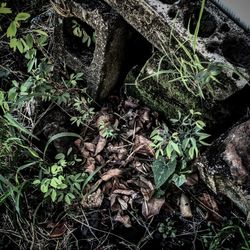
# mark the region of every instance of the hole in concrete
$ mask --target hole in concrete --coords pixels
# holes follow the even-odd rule
[[[172,19],[174,19],[176,17],[177,13],[177,9],[175,8],[170,8],[168,12],[168,16]]]
[[[215,18],[212,14],[205,10],[204,10],[200,25],[199,33],[198,36],[201,37],[205,37],[203,38],[209,37],[215,32],[217,25]],[[191,35],[192,34],[194,34],[195,30],[199,17],[200,8],[198,7],[196,8],[195,8],[193,12],[187,11],[184,14],[184,27],[187,29],[190,21],[190,27],[189,27]]]
[[[245,68],[249,68],[250,66],[250,46],[243,38],[235,37],[226,37],[222,44],[221,43],[222,52],[224,56],[228,61],[237,66],[240,66]]]
[[[82,21],[78,19],[74,18],[65,18],[63,21],[63,30],[65,46],[68,51],[82,60],[84,64],[89,65],[93,59],[93,56],[95,48],[95,43],[93,39],[93,35],[95,31],[93,28]]]
[[[220,44],[218,42],[212,41],[213,42],[209,42],[206,46],[207,51],[211,53],[217,52],[215,51],[219,48]]]
[[[238,74],[234,73],[232,73],[232,78],[236,80],[239,80],[240,78]]]
[[[168,4],[173,4],[179,0],[159,0],[160,2]]]
[[[230,31],[230,28],[227,23],[223,23],[220,28],[221,33],[222,32],[226,32],[225,33]]]

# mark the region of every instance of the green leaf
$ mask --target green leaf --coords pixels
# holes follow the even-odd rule
[[[33,48],[33,38],[31,34],[29,34],[25,37],[25,41],[27,45],[29,48],[29,49]]]
[[[17,40],[17,44],[16,45],[18,49],[21,54],[24,52],[24,48],[22,43],[21,40]]]
[[[188,153],[191,160],[194,158],[194,149],[195,151],[194,147],[192,147],[190,148]]]
[[[55,157],[56,160],[64,159],[65,157],[66,156],[62,153],[58,153]]]
[[[174,174],[172,178],[172,180],[175,184],[178,188],[179,187],[183,185],[186,181],[186,176],[182,174],[180,175]]]
[[[171,158],[171,155],[173,151],[173,148],[171,144],[169,142],[166,148],[166,154],[169,159]]]
[[[51,193],[51,198],[52,202],[55,202],[57,196],[57,192],[53,189]]]
[[[69,205],[71,205],[72,202],[71,199],[67,193],[64,198],[65,202]]]
[[[32,183],[33,185],[37,185],[41,183],[42,182],[38,179],[34,180]]]
[[[74,182],[74,184],[76,188],[76,190],[77,188],[80,192],[81,188],[80,184],[76,182],[75,184]]]
[[[177,144],[172,141],[168,142],[172,144],[171,145],[176,152],[180,155],[181,155],[181,152]]]
[[[27,70],[28,72],[32,72],[31,71],[35,65],[36,68],[37,62],[37,58],[33,57],[35,58],[32,58],[27,64],[27,68],[28,66]]]
[[[199,140],[203,140],[209,137],[210,137],[210,135],[205,133],[198,133],[197,135],[199,136]]]
[[[174,172],[176,168],[176,160],[166,162],[166,160],[162,157],[153,162],[152,168],[155,182],[156,188],[159,189],[170,177]]]
[[[10,101],[14,101],[17,95],[16,88],[17,87],[12,87],[14,88],[9,89],[8,94],[8,100]]]
[[[12,10],[10,8],[6,7],[6,3],[1,3],[0,10],[0,14],[8,14],[12,13]]]
[[[40,188],[41,192],[43,193],[47,193],[48,191],[48,183],[43,183]]]
[[[11,47],[14,51],[15,52],[16,51],[17,43],[17,39],[15,38],[11,38],[9,43],[10,49]]]
[[[189,138],[185,138],[182,142],[182,146],[184,150],[186,150],[189,144]]]
[[[54,188],[58,188],[58,182],[56,177],[52,178],[52,180],[50,182],[50,186],[52,186]]]
[[[11,38],[15,36],[17,31],[17,29],[16,22],[14,21],[12,21],[7,30],[7,37]]]
[[[32,137],[38,140],[39,142],[39,138],[32,134],[32,133],[22,126],[22,124],[21,124],[15,119],[14,118],[10,113],[6,113],[5,115],[4,113],[4,118],[8,121],[9,125],[10,125],[16,128],[27,135]]]
[[[162,136],[160,136],[159,134],[152,137],[153,140],[158,142],[162,142],[163,140]]]
[[[57,202],[61,202],[63,200],[64,196],[64,195],[65,194],[61,193],[58,198],[57,201]]]
[[[68,186],[66,184],[62,183],[62,185],[61,183],[59,187],[61,188],[59,189],[66,189]]]
[[[71,193],[66,194],[72,199],[75,199],[75,195]]]
[[[16,22],[21,21],[27,20],[30,16],[30,14],[24,12],[20,12],[20,14],[19,12],[15,18],[15,20]]]
[[[32,31],[37,33],[43,36],[48,36],[48,35],[45,31],[41,30],[32,30]]]

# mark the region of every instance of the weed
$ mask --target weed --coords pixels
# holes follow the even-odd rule
[[[245,250],[250,249],[250,240],[249,235],[245,232],[244,228],[238,225],[239,224],[238,220],[230,220],[225,223],[224,224],[220,230],[216,230],[214,226],[210,223],[209,222],[208,227],[209,232],[205,233],[207,234],[201,236],[201,240],[205,249],[211,250],[222,249],[232,249],[222,247],[226,244],[231,244],[230,241],[235,240],[239,241],[238,249]]]
[[[79,114],[79,115],[71,117],[70,121],[71,119],[72,124],[76,123],[77,126],[88,124],[92,119],[95,113],[93,108],[90,107],[91,101],[91,99],[85,99],[84,97],[78,98],[80,97],[76,97],[74,100],[74,102],[73,106],[75,109]]]
[[[93,31],[92,37],[85,31],[83,27],[81,27],[81,26],[76,20],[72,20],[72,24],[73,34],[77,37],[81,38],[82,43],[87,45],[87,47],[90,47],[91,43],[95,43],[96,37],[95,31],[94,33]]]
[[[175,35],[173,30],[171,30],[169,40],[168,46],[161,45],[164,53],[159,60],[156,72],[153,72],[148,76],[141,78],[141,75],[148,63],[146,63],[138,76],[135,82],[137,84],[146,80],[152,77],[156,78],[157,82],[159,81],[159,77],[163,74],[166,78],[164,84],[169,85],[177,83],[181,83],[186,89],[189,92],[193,95],[200,98],[205,99],[204,90],[208,91],[213,96],[213,92],[212,83],[221,83],[216,77],[222,72],[223,66],[221,63],[213,62],[202,62],[196,50],[197,46],[198,36],[200,25],[201,20],[205,5],[205,0],[202,0],[202,3],[195,31],[193,36],[189,31],[189,34],[188,39],[183,42]],[[162,68],[163,63],[167,65],[167,69]],[[187,29],[189,30],[189,24]]]
[[[69,166],[73,167],[77,162],[81,162],[81,159],[78,159],[75,154],[73,161],[67,161],[64,154],[60,153],[54,158],[58,161],[47,168],[43,168],[41,169],[39,178],[38,178],[33,181],[33,185],[40,186],[40,191],[44,194],[44,198],[50,197],[53,202],[59,202],[63,201],[70,205],[76,196],[81,197],[82,188],[81,184],[83,184],[87,177],[87,173],[67,174],[66,170]],[[67,155],[71,154],[69,150]]]
[[[167,218],[164,223],[160,223],[158,229],[158,230],[162,235],[164,239],[168,237],[175,237],[177,232],[176,228],[175,227],[175,223],[171,218]]]
[[[100,133],[103,137],[108,139],[109,138],[113,139],[116,138],[117,135],[115,131],[112,127],[112,126],[109,125],[109,126],[106,125],[104,121],[101,121],[99,125],[99,129]]]
[[[196,120],[196,117],[202,115],[198,112],[194,112],[193,110],[190,110],[190,114],[184,117],[183,118],[179,111],[177,119],[171,119],[172,122],[175,128],[175,132],[170,132],[169,128],[165,124],[162,128],[158,128],[153,131],[150,136],[153,142],[152,145],[156,152],[156,159],[152,166],[156,187],[159,188],[167,181],[173,181],[177,186],[181,186],[186,180],[186,174],[190,172],[188,168],[188,162],[192,160],[199,155],[199,149],[201,145],[209,145],[203,141],[210,136],[202,131],[206,125],[200,120]]]

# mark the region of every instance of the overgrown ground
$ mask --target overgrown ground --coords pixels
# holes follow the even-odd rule
[[[85,80],[81,72],[69,72],[63,67],[55,71],[53,53],[53,8],[49,5],[41,7],[42,15],[38,16],[39,11],[29,4],[10,4],[3,6],[1,1],[0,14],[1,33],[0,50],[0,110],[1,114],[0,141],[0,249],[174,249],[250,249],[250,235],[243,216],[226,197],[216,196],[202,183],[196,170],[190,167],[196,155],[204,150],[197,136],[205,128],[201,122],[197,123],[195,115],[189,115],[186,121],[192,122],[184,126],[178,124],[183,122],[183,116],[177,121],[163,121],[160,115],[118,90],[102,104],[95,103],[87,94],[84,88]],[[156,171],[166,156],[161,150],[165,150],[171,140],[174,144],[170,153],[169,162],[180,162],[182,167],[177,164],[167,165],[172,172]],[[192,135],[198,147],[187,144],[188,153],[180,146],[181,139],[175,134]]]

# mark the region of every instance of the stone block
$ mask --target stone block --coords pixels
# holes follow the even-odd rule
[[[223,12],[210,2],[208,0],[201,21],[197,44],[196,52],[201,62],[212,63],[216,62],[223,65],[221,74],[217,77],[220,83],[214,85],[212,97],[205,88],[206,101],[188,94],[186,89],[178,83],[167,84],[162,75],[157,81],[149,75],[159,71],[158,64],[162,55],[158,53],[151,57],[144,68],[139,80],[135,85],[137,93],[143,100],[153,108],[163,112],[168,118],[175,114],[179,110],[185,110],[193,108],[204,113],[205,119],[212,127],[216,124],[220,125],[228,121],[235,115],[239,118],[240,114],[244,113],[244,106],[250,104],[245,98],[239,112],[232,106],[233,101],[237,107],[242,100],[241,96],[246,90],[249,94],[250,61],[250,40],[248,34],[228,17]],[[163,54],[170,53],[174,53],[178,44],[176,40],[171,36],[171,32],[181,42],[188,41],[184,44],[192,53],[192,39],[188,39],[195,29],[200,9],[200,1],[151,0],[129,0],[125,1],[113,0],[104,0],[111,6],[130,24],[139,32],[154,46]],[[138,75],[133,76],[131,72],[126,81],[131,84],[131,77],[135,79]],[[139,81],[143,78],[147,80]]]
[[[55,28],[55,41],[54,52],[58,60],[58,63],[66,65],[74,71],[84,73],[88,91],[93,98],[97,100],[103,100],[108,95],[115,85],[119,82],[125,54],[124,56],[125,51],[127,30],[128,26],[121,16],[119,15],[106,4],[101,1],[96,0],[86,1],[70,1],[63,3],[60,1],[55,1],[54,8],[58,12],[57,20],[57,24]],[[96,42],[87,47],[74,37],[71,21],[76,20],[82,26],[92,34],[95,32],[96,36]]]
[[[206,183],[216,194],[220,193],[226,196],[234,202],[249,219],[250,211],[250,195],[249,191],[250,169],[250,120],[248,120],[239,124],[218,138],[204,154],[197,160],[195,165],[198,166],[201,177]],[[248,223],[250,225],[249,220]]]
[[[220,98],[225,99],[238,89],[243,87],[248,83],[250,75],[250,39],[247,32],[242,29],[216,6],[207,0],[200,27],[198,41],[197,52],[202,60],[206,62],[217,62],[225,64],[228,66],[224,71],[223,78],[227,86],[232,85],[231,90],[227,94],[223,94]],[[188,27],[189,20],[190,20],[189,31],[194,33],[199,13],[200,5],[201,1],[153,0],[129,0],[125,1],[117,0],[104,0],[118,12],[131,25],[139,32],[154,46],[164,53],[171,50],[169,40],[171,36],[170,33],[173,32],[180,41],[186,41],[189,36]],[[239,76],[232,70],[235,66],[242,76]]]

